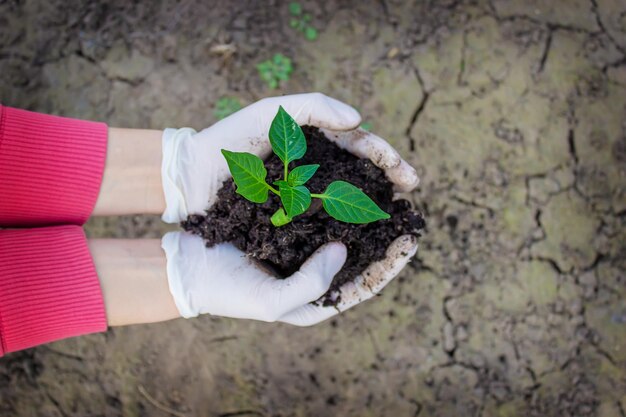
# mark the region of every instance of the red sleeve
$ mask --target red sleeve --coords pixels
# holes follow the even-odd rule
[[[0,226],[33,226],[63,224],[83,224],[91,214],[99,192],[105,162],[108,131],[106,124],[47,115],[0,106]]]
[[[0,355],[6,353],[73,336],[106,330],[107,325],[101,289],[82,227],[69,225],[31,229],[11,230],[0,230]]]

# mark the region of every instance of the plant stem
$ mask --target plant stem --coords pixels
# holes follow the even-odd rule
[[[272,185],[266,184],[269,190],[275,194],[279,196],[280,196],[280,192],[271,186]]]
[[[287,224],[291,222],[292,220],[285,212],[283,208],[281,206],[271,217],[271,221],[274,226],[279,227]]]
[[[284,165],[284,180],[287,181],[288,175],[288,163],[285,162]]]
[[[316,198],[324,199],[328,197],[324,194],[320,194],[310,193],[311,197]]]

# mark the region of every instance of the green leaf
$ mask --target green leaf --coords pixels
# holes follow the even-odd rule
[[[267,174],[266,170],[261,159],[255,155],[243,152],[233,152],[222,149],[221,151],[227,162],[234,181],[237,186],[236,192],[250,201],[257,203],[264,203],[268,198],[269,187],[265,181]]]
[[[290,23],[289,23],[291,28],[297,28],[299,24],[299,21],[296,19],[292,18],[291,20],[290,18]]]
[[[351,184],[344,181],[333,181],[327,188],[321,197],[323,201],[323,207],[329,215],[337,220],[350,223],[363,224],[390,218],[390,215],[385,212],[381,209],[364,193],[358,188]]]
[[[289,74],[289,72],[284,71],[281,69],[276,69],[275,74],[274,72],[274,77],[279,80],[284,81],[288,81],[290,77]]]
[[[256,65],[261,80],[265,82],[269,88],[273,89],[278,88],[280,80],[288,81],[293,70],[293,66],[290,58],[289,58],[279,53],[274,55],[271,59],[261,62]]]
[[[292,221],[292,218],[291,218],[286,214],[284,209],[281,206],[271,217],[271,221],[274,226],[279,227],[287,224]]]
[[[318,36],[318,32],[317,31],[314,27],[308,26],[307,26],[304,33],[307,40],[311,41],[315,41],[316,40]]]
[[[304,185],[316,172],[320,165],[318,164],[313,164],[309,165],[302,165],[295,168],[288,174],[288,178],[287,180],[290,186],[297,186]]]
[[[301,186],[292,187],[288,185],[286,186],[281,186],[279,191],[280,191],[281,202],[285,208],[287,215],[291,218],[303,213],[308,209],[311,203],[311,196],[310,192],[305,186]]]
[[[303,133],[300,127],[290,115],[280,106],[277,114],[273,120],[269,132],[269,137],[272,148],[275,154],[286,164],[298,159],[302,158],[306,151],[306,141]]]
[[[276,73],[283,73],[288,77],[291,73],[293,69],[292,63],[291,59],[281,54],[277,54],[274,58],[273,67],[273,71],[276,75]]]
[[[266,73],[271,71],[271,62],[269,61],[265,61],[257,64],[257,68],[260,73]]]
[[[242,107],[241,103],[238,98],[234,97],[225,96],[217,100],[214,111],[214,116],[219,120],[220,120],[240,110]]]
[[[289,5],[289,11],[292,15],[296,16],[301,14],[302,12],[302,7],[299,3],[295,2],[291,2]]]
[[[272,61],[275,65],[286,65],[290,64],[291,60],[287,57],[284,55],[280,53],[278,53],[273,56]]]

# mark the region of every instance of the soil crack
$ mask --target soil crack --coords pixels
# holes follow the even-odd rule
[[[592,11],[595,17],[597,23],[600,29],[608,38],[613,44],[622,54],[626,54],[626,50],[620,46],[620,45],[614,38],[609,31],[607,31],[605,26],[600,16],[597,0],[590,0],[592,5]]]
[[[542,256],[529,256],[531,257],[526,258],[531,261],[537,261],[546,263],[552,267],[558,274],[564,274],[565,272],[558,264],[554,259]]]
[[[577,152],[575,138],[573,129],[569,129],[568,134],[567,141],[568,139],[569,152],[572,157],[573,161],[574,159],[575,164],[579,164],[579,160]]]
[[[537,72],[539,74],[543,72],[552,44],[553,33],[552,30],[548,29],[548,33],[547,31],[545,46],[541,56]]]
[[[415,152],[415,138],[411,137],[411,132],[413,128],[417,123],[421,114],[424,110],[427,103],[430,97],[431,91],[427,91],[425,84],[417,67],[413,65],[413,68],[415,75],[423,93],[422,99],[418,104],[405,131],[405,135],[409,140],[409,148],[411,152]]]
[[[227,417],[250,416],[264,416],[264,414],[258,411],[254,410],[238,410],[238,411],[223,413],[219,414],[218,417]]]

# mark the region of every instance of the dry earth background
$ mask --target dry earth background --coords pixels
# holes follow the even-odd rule
[[[267,95],[319,90],[358,106],[375,131],[390,141],[418,168],[423,182],[411,198],[427,217],[428,229],[415,262],[375,300],[321,325],[310,329],[209,317],[118,329],[10,354],[0,360],[0,415],[5,416],[497,416],[626,416],[626,3],[618,0],[368,1],[304,2],[321,36],[311,43],[290,28],[287,3],[271,1],[177,1],[147,2],[0,1],[0,99],[3,104],[62,115],[106,121],[113,126],[152,128],[211,125],[215,100],[228,94],[249,103]],[[89,236],[159,237],[167,228],[155,217],[94,218],[87,226]],[[278,52],[293,58],[295,70],[291,80],[274,92],[263,85],[254,65]]]

